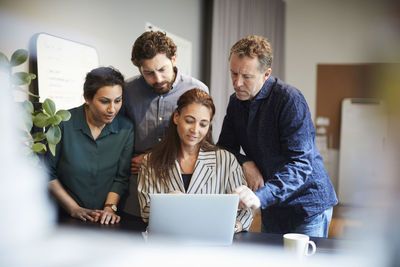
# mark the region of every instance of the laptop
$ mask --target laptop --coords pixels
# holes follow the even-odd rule
[[[232,244],[239,200],[238,195],[234,194],[150,194],[150,209],[148,235],[148,240],[160,240],[170,242],[178,242],[187,244],[202,245],[217,245],[226,246]]]

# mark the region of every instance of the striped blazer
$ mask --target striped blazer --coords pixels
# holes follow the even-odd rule
[[[217,149],[219,150],[206,152],[200,150],[190,182],[187,192],[185,191],[179,165],[176,160],[174,168],[170,170],[170,179],[167,181],[161,181],[156,179],[152,170],[148,170],[147,164],[148,156],[144,158],[138,178],[138,194],[141,211],[141,216],[146,223],[149,217],[150,203],[150,193],[168,193],[174,191],[180,191],[184,193],[199,194],[229,194],[236,188],[241,185],[247,185],[241,167],[233,154],[223,149]],[[241,222],[243,226],[243,230],[248,230],[253,220],[251,210],[238,210],[237,220]]]

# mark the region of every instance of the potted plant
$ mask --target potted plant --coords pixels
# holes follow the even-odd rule
[[[28,100],[22,101],[23,123],[20,123],[23,134],[23,142],[27,148],[27,153],[37,159],[38,161],[37,154],[42,154],[46,152],[48,148],[53,155],[55,155],[56,145],[61,141],[61,131],[59,127],[60,122],[69,120],[71,116],[70,112],[66,110],[62,110],[56,111],[55,103],[50,99],[45,99],[38,110],[34,110],[33,104]],[[4,71],[9,76],[10,86],[14,90],[22,91],[27,94],[35,98],[39,99],[39,96],[31,93],[28,88],[32,80],[36,78],[35,74],[27,72],[17,72],[13,71],[13,68],[26,62],[28,58],[28,51],[23,49],[17,49],[12,55],[10,59],[1,52],[0,53],[0,71]],[[32,133],[32,129],[34,126],[41,130]]]

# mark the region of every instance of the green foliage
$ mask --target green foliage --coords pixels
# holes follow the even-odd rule
[[[0,52],[0,71],[5,71],[9,72],[10,67],[10,63],[8,59],[4,54]]]
[[[32,152],[39,154],[42,154],[46,152],[48,147],[54,156],[56,151],[56,145],[61,141],[61,131],[58,125],[63,121],[68,121],[71,116],[70,112],[66,110],[62,110],[56,111],[55,103],[49,99],[45,99],[40,109],[35,111],[33,105],[30,101],[26,100],[22,103],[22,109],[24,113],[23,120],[21,124],[21,129],[23,132],[23,141],[29,148],[28,155]],[[17,49],[12,55],[10,61],[4,54],[0,52],[0,71],[4,71],[9,74],[10,82],[10,87],[16,90],[24,91],[28,95],[38,98],[39,96],[32,94],[27,88],[23,88],[20,86],[28,86],[36,76],[35,74],[24,72],[13,72],[12,68],[20,65],[26,62],[29,56],[28,51],[23,49]],[[30,133],[34,125],[41,130],[32,134]]]
[[[28,58],[28,51],[23,49],[18,49],[12,54],[10,62],[11,67],[19,66],[20,65],[24,63]]]

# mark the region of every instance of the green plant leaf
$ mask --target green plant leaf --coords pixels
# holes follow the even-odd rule
[[[47,112],[46,113],[52,116],[54,116],[56,111],[55,103],[50,99],[45,99],[45,100],[42,105],[43,109]]]
[[[12,67],[20,65],[25,62],[28,58],[28,51],[24,49],[18,49],[12,54],[10,63]]]
[[[23,102],[23,106],[24,110],[30,114],[32,114],[34,111],[34,107],[32,103],[28,100],[26,100]]]
[[[46,147],[43,143],[37,142],[38,143],[34,143],[32,146],[32,151],[34,151],[36,153],[44,153],[46,151]]]
[[[64,121],[68,121],[70,119],[71,115],[69,111],[65,110],[60,110],[58,111],[57,111],[56,115],[60,116],[63,122]]]
[[[54,126],[51,126],[48,130],[46,134],[46,137],[49,144],[53,144],[55,145],[59,143],[61,139],[61,131],[58,125]]]
[[[35,126],[41,128],[45,127],[49,125],[47,121],[50,117],[50,116],[42,112],[39,113],[33,116],[33,119],[32,119]]]
[[[28,92],[28,96],[29,95],[36,98],[40,98],[40,96],[38,95],[36,95],[28,91],[27,94]]]
[[[51,143],[48,143],[48,146],[50,151],[53,156],[55,156],[56,150],[56,145]]]
[[[12,83],[19,86],[20,85],[29,85],[31,82],[31,77],[30,73],[24,72],[17,72],[12,74],[11,81]]]
[[[30,132],[33,126],[33,123],[32,118],[30,114],[24,114],[23,117],[23,126],[26,127],[22,130],[29,132]]]
[[[33,134],[32,137],[34,142],[36,142],[44,140],[46,138],[46,134],[43,132],[37,132]]]
[[[1,51],[0,54],[0,70],[3,70],[10,71],[10,63],[7,57],[8,56],[5,56]]]
[[[61,116],[60,116],[56,114],[57,115],[51,116],[53,117],[48,118],[47,122],[51,125],[54,126],[59,124],[62,120]]]

